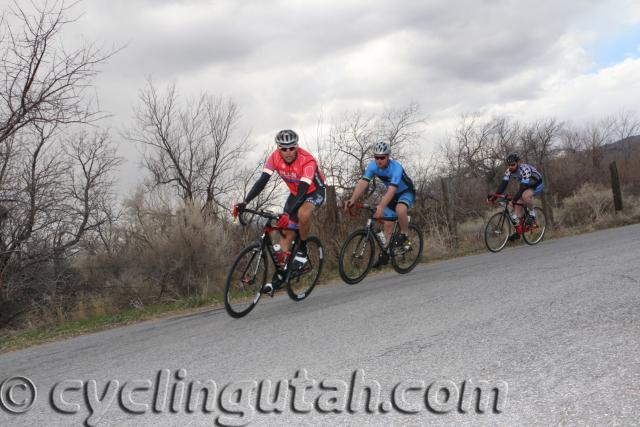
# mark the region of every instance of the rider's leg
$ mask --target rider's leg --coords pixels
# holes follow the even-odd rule
[[[298,221],[298,225],[301,241],[306,241],[309,235],[310,231],[313,213],[315,207],[310,201],[305,201],[299,209],[297,213]]]
[[[273,275],[271,281],[265,284],[262,289],[262,292],[272,294],[275,289],[280,287],[282,283],[283,277],[279,272],[277,268]],[[291,248],[291,244],[295,236],[295,231],[291,230],[283,230],[284,235],[280,238],[279,243],[281,247],[281,251],[286,253],[290,252]]]
[[[518,204],[514,204],[515,212],[516,216],[518,219],[522,217],[523,213],[523,211],[522,206],[521,206]]]
[[[291,252],[291,244],[295,237],[295,231],[291,230],[283,230],[284,237],[280,240],[280,245],[283,251],[287,252]],[[284,210],[285,212],[289,210],[291,206],[295,199],[294,194],[290,194],[287,199],[284,206]],[[290,219],[295,221],[295,214],[290,215]]]
[[[408,234],[409,217],[408,216],[408,206],[401,202],[396,205],[396,214],[397,214],[401,232],[406,235]]]
[[[293,230],[285,230],[283,231],[284,235],[280,240],[280,245],[282,250],[286,252],[290,252],[291,250],[291,245],[295,237],[295,231]]]
[[[522,199],[523,203],[526,204],[530,215],[535,217],[535,214],[533,208],[533,201],[534,193],[533,189],[528,189],[523,192]]]
[[[522,232],[522,228],[520,224],[520,218],[522,218],[523,213],[523,209],[521,205],[514,203],[514,213],[512,213],[512,219],[515,224],[515,229],[513,233],[509,237],[509,241],[514,241],[520,239],[520,235]],[[522,198],[518,202],[519,204],[523,202]]]
[[[385,250],[388,246],[395,226],[395,221],[391,220],[383,221],[383,231],[385,238]],[[387,264],[388,264],[388,256],[386,251],[382,251],[378,254],[378,258],[372,266],[374,268],[379,268]]]
[[[385,208],[383,212],[384,219],[388,219],[384,223],[383,228],[384,226],[385,244],[387,245],[389,244],[395,225],[395,221],[397,217],[396,209],[398,200],[394,198]]]
[[[531,210],[533,207],[533,198],[534,194],[533,189],[528,189],[523,192],[522,199],[525,205],[526,204],[528,209]]]
[[[384,228],[385,242],[385,246],[387,246],[390,241],[393,231],[395,225],[395,221],[384,221],[383,228]]]
[[[311,201],[305,201],[295,214],[295,218],[298,223],[298,229],[300,237],[300,245],[296,250],[293,267],[296,269],[301,269],[308,263],[308,256],[306,244],[306,241],[309,236],[312,218],[315,207]]]

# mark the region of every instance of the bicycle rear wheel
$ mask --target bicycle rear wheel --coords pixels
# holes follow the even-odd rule
[[[260,299],[262,286],[266,283],[267,277],[267,260],[265,252],[261,250],[261,245],[256,243],[244,248],[237,257],[228,274],[225,287],[224,296],[225,307],[230,316],[237,318],[245,316],[253,309]]]
[[[324,259],[323,247],[319,239],[314,236],[310,236],[306,240],[308,259],[306,264],[301,271],[292,271],[287,285],[287,292],[290,298],[295,301],[300,301],[304,299],[311,293],[319,278],[322,270]]]
[[[538,243],[543,239],[546,229],[546,218],[542,209],[538,207],[534,207],[535,215],[535,221],[533,225],[525,227],[525,231],[523,235],[524,242],[530,245],[534,245]]]
[[[375,251],[375,246],[373,238],[368,233],[366,229],[361,229],[355,231],[349,235],[342,246],[339,256],[339,272],[343,281],[348,284],[356,284],[363,280],[371,268]]]
[[[495,214],[489,218],[485,227],[484,240],[487,248],[492,252],[499,252],[504,248],[512,231],[512,225],[510,220],[504,212],[500,212]]]
[[[420,260],[422,255],[424,242],[422,234],[419,228],[414,224],[409,224],[408,239],[402,246],[396,246],[395,238],[400,234],[396,234],[392,239],[392,242],[390,246],[390,257],[392,266],[399,274],[405,274],[411,271],[417,264]]]

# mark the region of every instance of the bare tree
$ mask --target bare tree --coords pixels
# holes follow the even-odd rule
[[[76,20],[70,14],[75,3],[68,5],[63,1],[44,2],[41,6],[32,2],[29,9],[15,0],[7,11],[9,19],[0,19],[0,214],[0,301],[8,296],[6,273],[11,262],[39,262],[52,253],[52,248],[58,247],[61,254],[76,244],[93,221],[75,215],[82,211],[92,217],[96,207],[85,198],[85,203],[67,211],[70,183],[69,172],[80,159],[71,157],[62,148],[60,139],[66,126],[92,123],[104,116],[92,103],[92,93],[88,90],[98,71],[98,67],[117,51],[104,52],[91,43],[69,50],[58,41],[62,28]],[[89,193],[102,184],[94,182],[96,169],[90,169],[88,186]]]
[[[141,144],[145,147],[144,164],[151,174],[153,186],[170,186],[183,201],[200,203],[203,210],[214,212],[223,205],[221,198],[230,192],[233,186],[233,172],[240,157],[248,148],[246,136],[236,138],[234,134],[237,130],[239,115],[237,107],[233,102],[215,98],[205,93],[192,100],[187,100],[183,105],[174,83],[169,85],[164,93],[161,93],[149,78],[146,87],[140,91],[140,105],[136,112],[136,126],[124,134],[128,140]]]
[[[632,149],[630,141],[631,137],[636,136],[640,134],[640,119],[632,111],[622,110],[615,118],[615,122],[613,132],[616,139],[622,142],[622,148],[624,155],[624,163],[626,167],[630,166],[632,155]]]
[[[640,132],[640,119],[633,111],[623,110],[616,115],[614,119],[613,132],[614,135],[617,140],[624,140],[632,136],[637,136]]]
[[[240,168],[234,176],[235,185],[234,189],[235,201],[244,200],[254,184],[261,174],[263,169],[264,163],[273,150],[268,148],[263,151],[260,157],[262,161],[251,167],[246,167]],[[274,174],[262,192],[252,200],[252,204],[255,209],[275,208],[274,198],[289,192],[284,190],[284,181],[276,174]]]
[[[530,125],[523,128],[521,135],[521,140],[524,152],[527,157],[541,172],[546,182],[545,188],[541,195],[542,206],[550,223],[553,224],[554,220],[553,215],[553,210],[546,195],[551,191],[549,183],[552,182],[550,175],[550,168],[547,167],[562,132],[564,124],[553,118],[548,118],[536,121]]]
[[[484,184],[483,192],[491,189],[504,163],[504,159],[507,153],[514,150],[518,145],[521,128],[520,124],[505,117],[497,117],[487,120],[481,120],[477,115],[463,115],[452,137],[441,149],[446,160],[444,173],[455,179],[456,183],[454,188],[460,191],[464,188],[468,189],[469,178]]]
[[[421,115],[419,105],[412,101],[407,107],[387,109],[378,121],[379,131],[378,139],[387,139],[392,147],[393,157],[400,160],[405,160],[406,153],[405,152],[410,144],[414,143],[420,139],[422,135],[421,125],[425,124],[425,120]]]
[[[66,260],[79,249],[79,244],[86,234],[94,231],[107,220],[104,213],[113,203],[113,172],[120,162],[108,134],[104,132],[89,135],[83,132],[76,135],[68,135],[60,131],[57,123],[42,126],[35,123],[22,133],[19,141],[23,150],[12,159],[17,166],[13,168],[14,173],[6,174],[1,187],[13,189],[7,217],[0,227],[0,277],[5,278],[7,270],[13,263],[13,268],[20,270],[36,264],[53,261],[54,273],[58,277]],[[12,289],[3,289],[5,297]]]
[[[101,117],[101,113],[91,106],[90,96],[87,92],[90,83],[97,73],[97,67],[108,59],[115,51],[105,53],[92,44],[68,51],[60,45],[56,45],[61,29],[76,19],[68,16],[74,4],[67,6],[64,1],[45,2],[42,7],[31,3],[35,10],[31,12],[22,7],[15,1],[8,11],[18,24],[12,26],[9,20],[0,20],[0,129],[0,144],[25,127],[34,123],[56,123],[60,124],[85,123],[96,120]]]
[[[588,154],[590,158],[591,174],[595,180],[602,172],[602,167],[601,163],[604,157],[605,151],[605,145],[613,142],[614,135],[613,131],[615,124],[615,119],[612,117],[605,117],[605,118],[587,123],[582,130],[582,137],[581,139],[582,147]]]
[[[411,144],[417,142],[421,135],[419,126],[424,123],[417,104],[411,103],[407,107],[387,109],[379,117],[359,111],[346,112],[336,121],[332,123],[327,137],[323,138],[319,135],[317,139],[320,166],[327,177],[329,184],[342,191],[352,189],[365,170],[372,156],[371,150],[374,142],[381,140],[387,140],[392,148],[392,157],[401,161],[406,159],[405,153]]]

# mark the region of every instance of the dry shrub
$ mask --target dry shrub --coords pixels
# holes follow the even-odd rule
[[[175,300],[183,297],[202,296],[222,292],[227,271],[234,257],[244,243],[241,230],[228,222],[203,212],[198,206],[187,204],[178,208],[150,206],[141,199],[130,201],[130,215],[119,233],[120,244],[114,246],[112,251],[85,256],[76,265],[91,292],[95,295],[106,295],[112,298],[118,308],[130,307],[139,308],[151,303]]]
[[[589,183],[585,183],[582,187],[571,196],[567,198],[563,201],[563,206],[560,212],[560,221],[565,226],[570,227],[596,223],[601,220],[607,215],[613,213],[613,198],[611,190],[602,185]]]
[[[192,205],[186,205],[173,213],[167,212],[163,215],[153,215],[154,221],[162,217],[161,224],[150,222],[139,227],[137,250],[131,247],[125,252],[129,265],[124,278],[134,288],[138,289],[132,301],[200,295],[204,296],[214,292],[222,292],[227,270],[240,245],[236,243],[228,229],[229,225],[220,220],[202,213],[199,207]],[[143,217],[142,222],[148,220]]]

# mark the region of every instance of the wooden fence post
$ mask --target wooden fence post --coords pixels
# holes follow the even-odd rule
[[[623,207],[623,203],[620,184],[619,176],[617,166],[615,161],[612,161],[609,166],[611,174],[611,181],[615,211],[622,211]]]
[[[447,221],[447,225],[450,237],[450,243],[452,248],[458,248],[458,235],[457,224],[455,219],[455,215],[452,202],[451,201],[449,183],[447,178],[441,178],[442,191],[443,195],[443,202],[445,206],[445,212]]]
[[[326,186],[326,200],[325,225],[331,228],[328,229],[335,229],[338,219],[337,195],[334,186]]]

